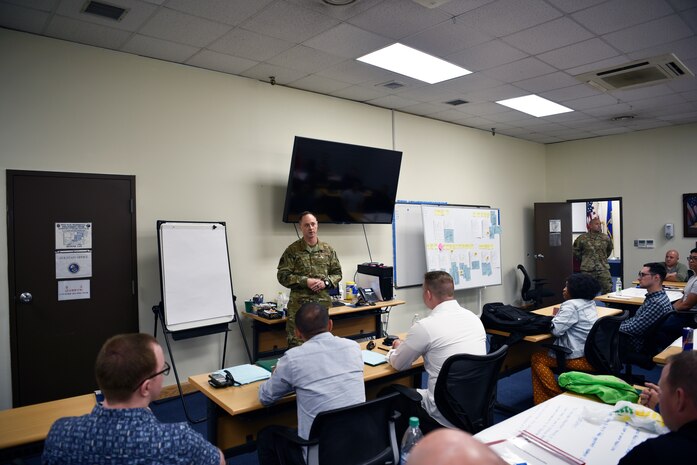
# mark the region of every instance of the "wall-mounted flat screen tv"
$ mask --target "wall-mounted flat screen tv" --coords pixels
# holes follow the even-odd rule
[[[301,213],[308,210],[315,214],[319,222],[349,224],[353,223],[374,224],[388,224],[392,222],[402,156],[402,152],[398,151],[313,139],[296,136],[294,143],[283,214],[283,221],[288,223],[297,222]]]

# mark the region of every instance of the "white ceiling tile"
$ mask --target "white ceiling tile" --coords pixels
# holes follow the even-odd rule
[[[473,73],[459,78],[439,83],[435,86],[441,87],[450,91],[460,93],[467,92],[471,93],[501,86],[503,82],[486,76],[481,73]]]
[[[470,92],[464,92],[462,98],[474,103],[491,102],[527,95],[528,92],[509,84],[506,84],[493,88]]]
[[[609,44],[625,53],[632,52],[654,46],[676,41],[687,37],[693,35],[692,30],[676,15],[671,15],[666,17],[602,36]]]
[[[608,0],[547,0],[552,4],[558,8],[566,13],[569,13],[580,10],[585,9],[604,2]]]
[[[551,20],[560,17],[563,13],[541,0],[498,0],[467,12],[458,17],[458,21],[463,22],[466,26],[476,28],[496,37],[502,37]]]
[[[231,74],[239,74],[248,69],[258,64],[258,62],[242,58],[232,56],[208,50],[202,50],[186,61],[186,63],[195,66]]]
[[[315,75],[310,75],[290,83],[289,86],[295,88],[328,94],[350,86],[347,84],[338,82],[334,80]]]
[[[598,90],[586,84],[576,84],[576,85],[548,91],[539,92],[540,96],[559,103],[580,98],[587,97],[599,94]]]
[[[47,12],[39,11],[5,3],[0,3],[0,26],[32,33],[38,33],[42,32],[48,21],[49,15]]]
[[[109,28],[98,24],[88,23],[82,23],[70,18],[59,16],[53,16],[50,20],[45,32],[46,35],[79,43],[87,44],[110,49],[119,49],[129,37],[131,34],[126,31]]]
[[[140,34],[148,36],[179,43],[200,47],[204,47],[219,38],[232,28],[228,25],[200,18],[173,10],[162,8],[140,29]]]
[[[454,63],[474,72],[492,68],[507,63],[518,60],[527,56],[526,54],[514,48],[500,40],[494,40],[473,46],[446,57],[447,61]]]
[[[451,0],[437,8],[452,15],[460,15],[468,11],[475,9],[492,2],[497,0]]]
[[[262,34],[278,38],[289,42],[300,43],[337,25],[339,21],[311,10],[307,8],[285,2],[277,1],[241,25],[246,29],[253,30]]]
[[[401,110],[411,114],[422,115],[429,115],[444,111],[446,104],[441,104],[439,105],[431,103],[422,103],[405,107],[404,106]]]
[[[280,53],[293,47],[295,44],[255,32],[240,28],[235,28],[210,45],[208,48],[215,51],[231,55],[258,61],[265,61]]]
[[[11,4],[22,7],[40,11],[49,12],[53,11],[59,0],[3,0],[3,3]]]
[[[252,1],[246,0],[168,0],[166,6],[169,8],[203,18],[232,25],[237,25],[246,20],[272,2],[274,0],[256,0]]]
[[[434,25],[450,19],[450,16],[436,9],[429,9],[407,0],[386,0],[377,4],[373,7],[348,20],[348,22],[362,29],[397,40],[409,36]]]
[[[612,0],[573,14],[572,17],[588,29],[597,34],[605,34],[673,13],[671,6],[663,0]]]
[[[695,8],[695,4],[694,0],[668,0],[668,2],[677,10],[675,11],[680,11],[688,9]]]
[[[266,61],[272,65],[276,65],[309,73],[314,73],[329,66],[333,66],[344,61],[344,58],[333,55],[307,47],[302,45],[298,45]]]
[[[285,0],[290,3],[311,9],[325,15],[341,20],[346,20],[351,18],[383,1],[384,0],[360,0],[348,5],[338,6],[330,5],[320,0]]]
[[[486,102],[482,103],[465,104],[467,108],[463,107],[463,110],[470,114],[480,116],[484,115],[484,116],[497,113],[507,112],[511,110],[507,107],[497,104],[493,102]]]
[[[598,38],[588,40],[538,55],[538,58],[560,69],[565,70],[577,67],[583,64],[591,63],[617,56],[619,53],[614,49]]]
[[[515,86],[516,86],[533,93],[538,93],[577,85],[579,81],[563,72],[555,72],[549,74],[515,82]]]
[[[464,49],[489,41],[494,38],[490,35],[486,34],[479,30],[468,27],[456,20],[450,21],[445,21],[410,37],[405,38],[401,43],[433,55],[436,54],[442,58]]]
[[[586,40],[594,37],[591,33],[571,19],[565,18],[560,18],[505,37],[502,40],[517,48],[531,54],[537,54]]]
[[[269,82],[271,76],[273,76],[277,84],[284,85],[295,81],[307,75],[308,73],[269,64],[265,63],[261,63],[241,73],[242,76],[266,82]]]
[[[344,62],[317,73],[318,75],[348,83],[357,84],[365,82],[384,82],[393,78],[393,74],[385,70],[354,60],[348,60]]]
[[[662,55],[668,53],[674,53],[684,64],[687,59],[697,58],[697,37],[693,33],[690,37],[673,42],[663,44],[649,47],[635,52],[628,53],[627,56],[632,60],[642,59],[654,56]]]
[[[120,0],[117,2],[119,7],[129,9],[121,20],[117,21],[92,14],[80,12],[85,4],[86,0],[61,0],[56,11],[57,14],[81,21],[102,25],[114,29],[121,29],[129,31],[137,31],[157,9],[156,6],[136,0]]]
[[[347,23],[342,23],[337,26],[330,29],[306,41],[304,44],[315,49],[320,50],[348,58],[357,58],[366,54],[385,47],[394,43],[389,39],[381,35],[374,34]]]
[[[575,110],[585,110],[602,106],[616,104],[617,99],[612,96],[608,94],[600,94],[596,95],[572,100],[565,102],[565,106],[569,106],[571,108]]]
[[[175,62],[184,62],[197,52],[198,48],[183,44],[180,44],[164,40],[136,34],[130,38],[127,42],[120,50],[139,55]]]
[[[351,86],[344,89],[337,91],[331,93],[331,95],[342,98],[357,101],[363,102],[377,98],[384,94],[380,92],[373,88],[369,88],[358,86]]]
[[[487,76],[506,82],[514,82],[554,72],[554,68],[536,58],[530,57],[510,63],[491,69],[484,71]]]
[[[411,99],[420,102],[444,102],[461,98],[459,94],[446,90],[448,89],[427,85],[417,87],[411,87],[399,93],[401,97]]]

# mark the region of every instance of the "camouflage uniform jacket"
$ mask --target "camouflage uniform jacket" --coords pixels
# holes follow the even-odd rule
[[[289,307],[296,307],[292,304],[302,303],[309,301],[324,301],[325,305],[329,303],[328,290],[323,290],[317,294],[307,287],[307,278],[314,278],[329,279],[332,288],[337,285],[342,278],[341,266],[336,253],[330,245],[320,241],[313,247],[308,246],[302,238],[287,247],[280,259],[277,269],[277,278],[280,284],[291,289]]]
[[[607,260],[613,249],[613,243],[606,234],[597,232],[590,231],[590,232],[582,234],[576,239],[573,245],[573,251],[574,255],[580,262],[580,270],[584,272],[588,272],[604,270],[609,270],[609,265]]]

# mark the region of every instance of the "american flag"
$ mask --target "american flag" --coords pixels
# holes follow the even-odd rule
[[[597,212],[596,212],[594,207],[593,202],[586,202],[586,223],[587,229],[590,222],[593,218],[598,217]]]
[[[697,222],[697,195],[691,195],[687,197],[685,205],[688,223],[688,227],[696,226],[695,225]]]

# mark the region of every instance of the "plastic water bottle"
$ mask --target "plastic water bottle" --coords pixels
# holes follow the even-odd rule
[[[416,417],[409,417],[409,428],[405,432],[401,444],[400,461],[400,465],[406,465],[408,460],[409,453],[414,446],[423,436],[423,435],[419,427],[419,419]]]
[[[411,322],[411,326],[412,326],[420,320],[420,316],[419,313],[415,313],[413,317]]]
[[[622,289],[623,289],[622,282],[621,278],[618,277],[616,281],[616,285],[615,290],[616,293],[621,293]]]

